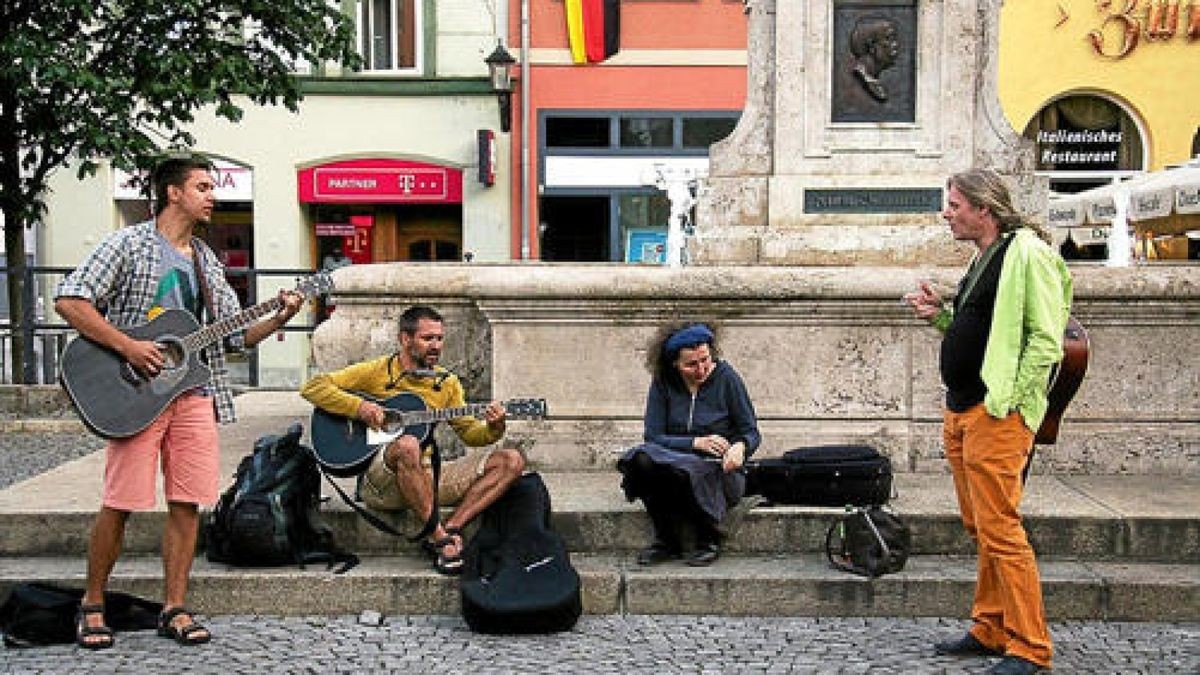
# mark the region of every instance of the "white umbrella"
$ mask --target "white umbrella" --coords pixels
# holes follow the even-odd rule
[[[1200,213],[1200,165],[1187,165],[1182,167],[1169,169],[1149,175],[1131,187],[1130,220],[1137,221],[1164,217],[1174,213],[1189,214]]]

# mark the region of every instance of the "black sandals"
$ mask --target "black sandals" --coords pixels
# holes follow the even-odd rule
[[[77,645],[85,649],[94,650],[111,648],[114,644],[114,631],[106,625],[98,626],[89,626],[86,621],[86,617],[90,615],[100,615],[102,619],[104,615],[104,604],[80,604],[76,616],[76,633],[75,640]]]
[[[429,552],[434,561],[433,565],[435,570],[441,574],[450,576],[462,574],[464,562],[462,556],[462,551],[465,545],[460,528],[445,528],[446,537],[434,540],[426,540],[423,544],[424,549]],[[444,552],[445,546],[458,544],[459,553],[448,555]]]
[[[178,606],[162,612],[159,616],[157,632],[159,636],[172,639],[182,645],[198,645],[206,643],[211,639],[211,633],[208,628],[194,620],[192,611],[182,606]],[[181,627],[177,627],[172,624],[173,620],[180,615],[185,615],[191,620]]]

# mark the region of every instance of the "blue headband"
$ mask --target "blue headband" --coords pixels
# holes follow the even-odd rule
[[[681,349],[694,347],[703,344],[711,344],[714,338],[712,331],[706,326],[702,324],[693,324],[674,333],[666,340],[663,348],[665,353],[670,356],[677,354]]]

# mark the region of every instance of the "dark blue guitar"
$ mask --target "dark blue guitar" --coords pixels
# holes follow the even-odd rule
[[[358,475],[366,470],[374,456],[378,444],[368,441],[369,428],[362,421],[334,414],[316,407],[313,413],[311,423],[312,442],[317,460],[329,474],[341,477]],[[412,393],[403,392],[382,402],[367,395],[363,398],[377,402],[384,409],[385,421],[382,431],[389,437],[408,435],[416,437],[423,445],[431,433],[433,423],[465,416],[479,416],[488,407],[489,403],[480,403],[451,408],[429,409],[421,397]],[[509,419],[539,419],[548,415],[545,399],[512,399],[502,404]]]

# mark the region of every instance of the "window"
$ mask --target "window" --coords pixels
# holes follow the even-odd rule
[[[625,148],[669,148],[673,146],[674,122],[673,118],[659,117],[642,117],[632,118],[622,117],[619,124],[619,131],[620,147]]]
[[[1117,104],[1100,96],[1086,95],[1070,95],[1050,103],[1031,119],[1023,134],[1035,144],[1038,171],[1049,173],[1054,191],[1068,192],[1109,182],[1117,176],[1143,169],[1144,149],[1141,133],[1135,120]]]
[[[730,117],[686,117],[682,119],[682,147],[687,148],[702,148],[706,149],[714,143],[726,137],[732,132],[738,121],[737,115]]]
[[[456,261],[460,259],[459,247],[456,242],[438,239],[422,239],[409,243],[408,248],[408,261]]]
[[[419,15],[416,9],[417,0],[360,0],[358,10],[359,48],[364,60],[364,71],[411,71],[417,68],[418,37],[420,32]]]
[[[609,117],[561,117],[556,116],[546,118],[546,147],[607,148],[610,144],[609,134],[610,122]]]
[[[564,154],[560,149],[578,149],[582,148],[612,150],[629,155],[661,154],[706,155],[713,143],[729,135],[737,124],[740,113],[723,111],[672,112],[668,111],[625,111],[593,116],[577,114],[547,114],[543,117],[545,125],[545,148],[556,151],[550,154]]]

